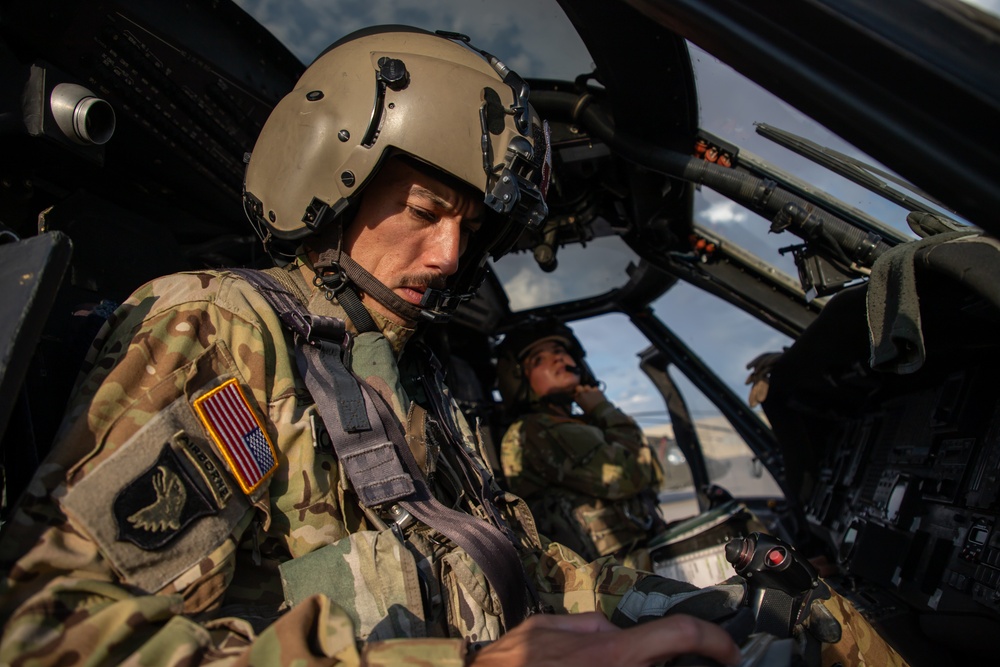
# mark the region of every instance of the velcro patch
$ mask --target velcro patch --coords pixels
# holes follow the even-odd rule
[[[277,468],[277,456],[273,445],[266,431],[251,407],[236,379],[232,378],[195,400],[193,404],[199,417],[218,447],[244,493],[249,495],[261,485]]]
[[[113,510],[118,528],[118,539],[128,541],[145,550],[161,549],[181,533],[184,528],[199,517],[215,514],[221,507],[215,506],[181,464],[169,443],[165,443],[156,462],[119,492],[113,503]]]
[[[251,507],[249,498],[230,489],[224,470],[226,465],[213,450],[207,433],[191,406],[190,398],[182,395],[158,412],[113,454],[74,485],[60,502],[63,508],[97,543],[101,552],[128,583],[149,591],[156,591],[196,565],[229,538]],[[215,511],[194,516],[205,500]],[[190,505],[192,494],[201,496],[197,504]],[[184,505],[180,503],[181,485],[184,490]]]

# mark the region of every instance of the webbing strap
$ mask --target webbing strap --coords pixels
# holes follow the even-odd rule
[[[346,339],[346,328],[340,319],[314,315],[305,310],[298,299],[285,286],[269,273],[255,270],[237,268],[229,270],[248,281],[276,312],[284,325],[295,333],[296,353],[299,370],[305,375],[300,356],[304,354],[332,357],[337,360],[336,364],[316,366],[325,368],[326,382],[336,390],[333,394],[338,407],[336,423],[349,433],[365,431],[370,429],[362,395],[355,379],[344,367],[340,360],[343,343]],[[313,345],[298,345],[301,340],[317,342]]]
[[[232,272],[245,278],[277,312],[283,323],[294,332],[297,367],[330,434],[339,458],[361,501],[366,507],[376,507],[387,502],[394,502],[413,493],[413,482],[403,468],[392,444],[380,428],[373,428],[366,399],[357,380],[343,365],[341,358],[346,331],[343,322],[339,319],[314,315],[304,310],[298,300],[270,274],[251,270],[236,269]],[[381,426],[375,414],[375,425]],[[342,434],[334,439],[333,434]]]
[[[443,505],[433,497],[406,441],[403,428],[383,397],[344,366],[341,354],[343,323],[336,319],[311,315],[274,277],[263,272],[234,268],[233,272],[246,279],[276,311],[283,323],[295,333],[296,357],[299,370],[325,424],[338,457],[362,504],[370,508],[396,501],[416,518],[462,547],[481,569],[500,599],[504,624],[508,630],[520,623],[530,611],[529,584],[512,539],[494,525]],[[365,415],[367,429],[357,428],[361,413]],[[341,399],[342,392],[350,397],[346,405]],[[325,337],[332,332],[334,341]]]
[[[379,331],[378,327],[371,315],[362,303],[360,298],[352,285],[347,285],[340,292],[338,298],[339,303],[359,332],[375,332]]]
[[[426,393],[432,409],[451,439],[459,441],[462,436],[450,406],[451,399],[444,381],[443,371],[440,363],[431,350],[425,347],[424,352],[429,361],[430,371],[422,374]],[[464,447],[456,447],[466,464],[461,466],[463,474],[470,489],[474,491],[489,520],[502,531],[509,534],[510,539],[515,539],[493,500],[491,478],[486,475],[484,469],[474,461]],[[476,475],[474,480],[470,473]]]
[[[365,392],[371,398],[391,440],[395,442],[405,464],[411,473],[415,488],[414,494],[399,504],[416,518],[446,536],[464,549],[480,567],[500,599],[505,627],[509,630],[521,622],[530,610],[529,583],[516,550],[510,538],[493,525],[466,513],[446,507],[433,497],[405,440],[404,432],[398,420],[380,395],[366,385]]]
[[[322,346],[301,343],[296,346],[296,356],[300,372],[315,403],[316,408],[326,427],[338,457],[362,504],[370,508],[397,501],[414,493],[413,479],[403,468],[394,444],[386,436],[381,420],[371,407],[372,400],[365,388],[342,364],[338,346],[332,345],[325,351]],[[360,395],[360,415],[368,426],[365,430],[350,430],[338,420],[344,414],[336,397],[344,380],[343,375]]]

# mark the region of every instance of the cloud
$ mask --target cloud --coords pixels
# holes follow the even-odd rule
[[[638,257],[619,237],[602,237],[589,242],[586,248],[571,246],[559,249],[557,257],[559,267],[552,273],[542,272],[530,251],[506,255],[494,264],[494,270],[508,291],[511,309],[517,311],[601,294],[623,285],[628,279],[627,268],[629,264],[638,262]]]
[[[570,79],[591,69],[591,58],[571,23],[555,2],[540,3],[536,0],[509,0],[499,3],[483,0],[462,0],[462,11],[457,11],[455,2],[451,0],[310,0],[236,0],[237,4],[260,22],[305,63],[309,63],[332,42],[358,29],[374,25],[401,24],[432,30],[446,30],[470,35],[475,46],[492,53],[523,76]]]
[[[556,303],[565,300],[560,283],[556,281],[537,281],[530,266],[525,264],[503,282],[512,310],[523,310],[532,308],[542,304]]]
[[[1000,15],[1000,0],[960,0],[967,4],[975,6],[985,11],[994,15]]]
[[[748,212],[736,203],[729,200],[721,200],[712,203],[703,211],[697,216],[710,224],[724,225],[729,224],[741,224],[746,222],[749,216]]]

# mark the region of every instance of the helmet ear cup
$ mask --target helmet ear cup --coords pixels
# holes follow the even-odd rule
[[[497,377],[497,387],[502,399],[503,412],[512,414],[522,405],[528,402],[529,394],[529,387],[524,372],[523,366],[509,348],[498,349],[498,356],[496,373]]]

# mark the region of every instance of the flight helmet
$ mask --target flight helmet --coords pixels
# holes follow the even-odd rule
[[[244,186],[244,207],[269,250],[287,253],[309,237],[333,226],[344,230],[366,186],[385,159],[399,154],[483,194],[485,224],[474,234],[445,290],[428,290],[419,308],[399,298],[342,252],[331,272],[341,280],[334,290],[350,285],[359,286],[392,310],[411,320],[446,318],[460,302],[472,297],[484,277],[487,257],[498,258],[508,252],[524,229],[539,227],[547,212],[544,196],[549,174],[548,131],[528,102],[528,85],[493,56],[468,46],[468,37],[451,33],[434,33],[403,26],[381,26],[352,33],[330,46],[305,71],[291,92],[277,104],[264,126],[248,161]]]
[[[523,363],[531,349],[540,343],[547,341],[557,341],[565,347],[581,372],[581,384],[597,386],[597,381],[585,360],[585,351],[571,329],[560,321],[551,318],[547,318],[523,325],[507,333],[497,347],[497,370],[498,388],[502,398],[505,411],[516,411],[539,399],[532,391],[524,370]]]

